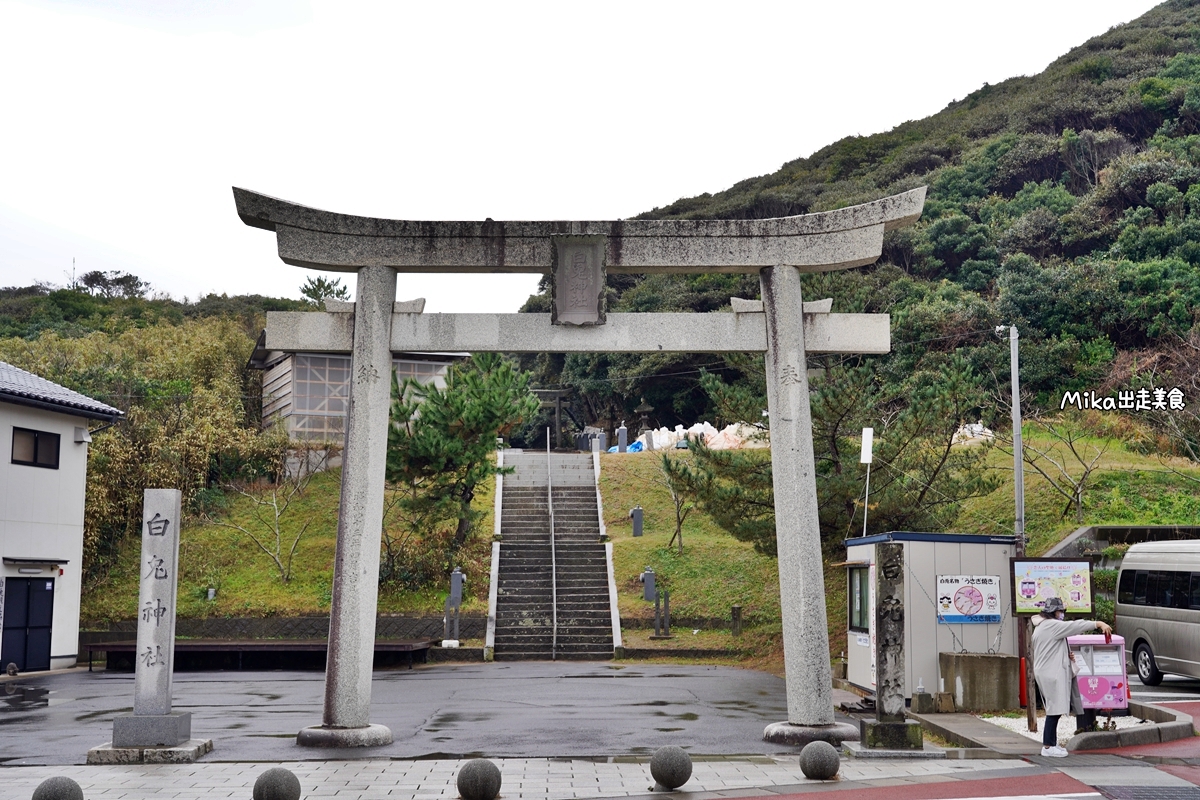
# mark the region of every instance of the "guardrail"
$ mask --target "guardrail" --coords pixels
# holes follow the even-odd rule
[[[552,493],[550,428],[547,428],[547,494],[552,573],[551,577],[552,599],[552,660],[556,660],[557,636],[557,587],[554,516]]]

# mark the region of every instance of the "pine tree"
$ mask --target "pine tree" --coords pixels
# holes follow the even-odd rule
[[[493,456],[498,438],[537,413],[538,399],[529,390],[530,376],[500,354],[482,353],[452,367],[445,388],[409,379],[394,388],[386,478],[397,489],[396,504],[404,523],[416,536],[433,529],[438,522],[455,521],[455,530],[445,552],[447,569],[468,539],[477,514],[470,508],[478,486],[498,473]]]
[[[875,533],[891,530],[940,530],[955,519],[964,499],[992,492],[998,482],[984,473],[986,447],[955,445],[955,433],[983,401],[979,383],[964,360],[954,358],[937,370],[917,375],[900,390],[888,390],[876,377],[870,366],[831,369],[813,383],[812,420],[819,516],[823,539],[846,538],[861,532],[863,475],[858,461],[861,428],[875,427],[876,437],[867,531]],[[694,458],[663,463],[670,483],[696,499],[698,507],[737,539],[752,543],[760,553],[776,554],[773,484],[769,450],[711,450],[697,440],[690,445]],[[748,419],[765,405],[765,387],[744,384],[729,386],[710,373],[701,380],[717,408],[737,419]]]

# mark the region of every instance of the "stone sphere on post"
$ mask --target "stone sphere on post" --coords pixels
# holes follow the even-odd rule
[[[295,774],[285,768],[275,767],[265,771],[256,779],[252,792],[253,800],[299,800],[301,793],[301,785]]]
[[[37,786],[32,796],[32,800],[84,800],[84,795],[79,784],[72,779],[64,776],[56,776],[47,779]]]
[[[805,777],[815,780],[830,780],[836,776],[840,768],[840,757],[838,752],[829,742],[819,741],[813,741],[803,747],[799,759],[799,764]]]
[[[692,772],[692,763],[689,754],[681,748],[676,746],[667,746],[658,749],[651,758],[650,765],[651,775],[658,785],[654,789],[673,790],[681,786],[690,779]]]
[[[457,776],[456,783],[460,796],[465,800],[494,800],[499,794],[502,782],[500,769],[488,759],[472,759],[461,768]]]

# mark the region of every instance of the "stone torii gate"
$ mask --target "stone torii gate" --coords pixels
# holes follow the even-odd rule
[[[834,314],[827,303],[802,303],[800,274],[871,265],[881,256],[884,232],[916,222],[923,208],[925,188],[830,212],[763,220],[557,222],[417,222],[353,216],[321,211],[234,187],[237,212],[245,224],[275,232],[280,259],[298,267],[357,273],[356,301],[351,311],[268,313],[266,347],[281,351],[350,353],[352,358],[322,725],[301,730],[297,743],[314,746],[371,746],[391,743],[391,730],[369,721],[392,354],[397,351],[600,352],[765,352],[787,693],[788,721],[768,726],[765,738],[782,742],[857,739],[857,729],[834,722],[806,357],[807,353],[888,353],[891,321],[887,314]],[[423,314],[418,304],[395,303],[397,272],[452,273],[550,273],[555,291],[552,314]],[[734,313],[604,313],[605,271],[617,273],[759,273],[762,301],[734,301]]]

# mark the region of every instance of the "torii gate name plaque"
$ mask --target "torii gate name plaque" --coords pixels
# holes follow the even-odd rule
[[[238,215],[248,225],[275,232],[280,259],[295,266],[358,273],[356,301],[351,312],[269,312],[265,344],[270,350],[352,353],[352,369],[332,599],[323,724],[300,731],[298,744],[317,746],[379,746],[393,741],[390,729],[369,722],[392,351],[607,352],[765,352],[788,709],[788,721],[767,726],[767,740],[797,744],[820,739],[838,743],[859,738],[857,729],[834,721],[806,359],[806,353],[888,353],[891,321],[884,314],[831,314],[826,304],[803,304],[800,274],[869,265],[881,256],[884,232],[916,222],[923,208],[925,188],[837,211],[765,220],[558,222],[421,222],[359,217],[320,211],[234,187]],[[455,273],[550,272],[556,295],[553,314],[424,314],[395,302],[397,272]],[[759,272],[762,302],[735,301],[735,313],[603,313],[604,271],[624,273]]]

